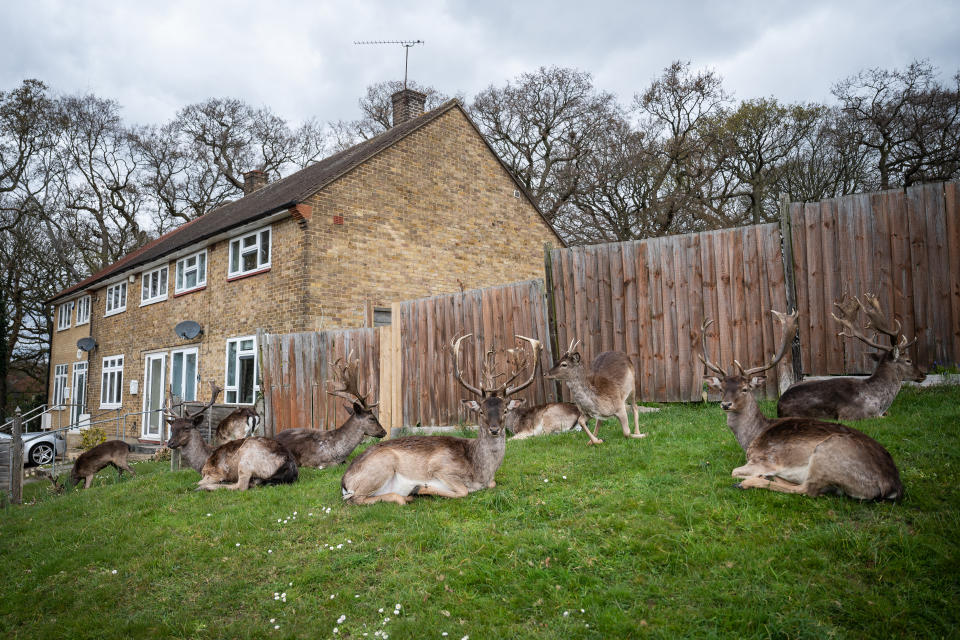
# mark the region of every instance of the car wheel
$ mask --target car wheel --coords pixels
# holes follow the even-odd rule
[[[30,450],[29,459],[31,463],[38,466],[40,465],[49,464],[54,459],[54,447],[49,443],[44,442],[36,445]]]

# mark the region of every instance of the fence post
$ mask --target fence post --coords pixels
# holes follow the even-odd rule
[[[782,238],[782,254],[785,278],[787,313],[797,310],[797,298],[794,267],[794,252],[792,238],[792,226],[789,208],[789,200],[787,194],[780,194],[780,230]],[[802,367],[799,332],[799,328],[792,342],[792,380],[787,380],[781,377],[780,391],[781,393],[792,383],[802,378]]]
[[[551,252],[552,246],[548,243],[544,243],[545,286],[547,297],[547,306],[548,326],[551,354],[554,360],[559,356],[559,351],[556,318],[554,287],[552,275],[552,257]],[[555,401],[561,401],[562,397],[562,385],[560,380],[554,380]]]
[[[14,412],[10,456],[10,467],[11,475],[10,480],[11,502],[14,504],[22,504],[23,464],[23,453],[21,409],[18,405]]]
[[[393,436],[393,429],[396,428],[398,432],[404,427],[404,412],[402,388],[402,344],[403,338],[401,322],[401,303],[393,302],[391,306],[391,331],[390,348],[391,386],[390,397],[392,402],[391,425],[386,428],[388,438]]]

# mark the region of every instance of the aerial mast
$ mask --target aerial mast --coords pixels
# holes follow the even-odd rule
[[[405,49],[405,60],[404,83],[404,90],[408,89],[407,88],[409,49],[418,44],[424,44],[424,41],[420,40],[405,40],[401,41],[354,41],[354,44],[361,45],[401,44]]]

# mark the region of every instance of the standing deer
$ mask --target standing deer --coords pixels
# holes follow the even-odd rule
[[[202,475],[197,489],[212,490],[223,488],[245,490],[252,484],[269,484],[292,483],[298,478],[298,471],[295,459],[281,444],[268,438],[252,437],[234,440],[215,448],[206,443],[197,428],[203,422],[203,413],[213,405],[221,389],[211,382],[211,401],[195,413],[180,417],[171,413],[168,406],[165,411],[171,431],[167,446],[172,449],[181,449],[181,455],[188,465]]]
[[[860,500],[900,499],[904,492],[896,466],[886,449],[870,437],[845,425],[808,418],[789,417],[772,420],[763,415],[752,392],[766,383],[763,372],[775,366],[783,357],[796,332],[797,312],[787,315],[771,311],[784,328],[782,340],[777,352],[770,364],[745,370],[737,360],[733,361],[740,373],[727,373],[709,360],[705,335],[712,320],[704,321],[702,328],[702,353],[698,355],[706,367],[723,378],[709,377],[705,380],[711,389],[722,394],[720,406],[727,414],[727,423],[746,455],[747,464],[733,470],[732,476],[741,479],[741,488],[761,488],[788,493],[800,493],[815,497],[828,492],[838,492]]]
[[[383,500],[403,505],[412,501],[415,495],[433,495],[452,498],[465,497],[468,493],[496,486],[494,477],[502,462],[505,452],[505,417],[524,404],[525,400],[508,398],[533,383],[537,371],[541,346],[539,341],[521,336],[515,338],[529,342],[534,363],[529,379],[516,386],[510,386],[530,363],[520,349],[510,349],[507,353],[512,370],[501,385],[497,385],[498,374],[494,370],[495,353],[488,350],[484,368],[484,381],[478,389],[463,379],[460,366],[460,349],[463,341],[473,334],[466,334],[452,344],[455,360],[454,377],[464,388],[479,397],[479,401],[463,399],[463,403],[478,415],[478,437],[474,439],[448,436],[408,436],[373,445],[352,461],[341,481],[343,500],[355,504],[371,504]]]
[[[584,416],[595,419],[595,434],[584,424],[584,428],[591,441],[587,444],[598,444],[604,441],[598,438],[600,422],[603,418],[617,416],[625,438],[643,438],[647,435],[639,431],[638,412],[634,395],[635,371],[630,359],[622,352],[610,351],[600,353],[588,368],[582,363],[580,353],[575,350],[578,344],[578,340],[572,342],[557,364],[545,374],[545,378],[562,380],[566,382],[574,402]],[[629,400],[633,409],[634,431],[631,435],[625,403]]]
[[[574,430],[578,425],[586,430],[586,419],[575,404],[569,403],[556,402],[532,407],[523,407],[507,414],[504,422],[505,428],[513,433],[512,440],[521,439],[548,434],[568,432]]]
[[[342,464],[366,436],[381,438],[387,434],[372,411],[377,404],[367,404],[366,396],[360,394],[357,374],[359,360],[351,360],[349,356],[345,365],[340,358],[332,366],[334,379],[332,389],[327,391],[332,395],[342,397],[352,402],[346,408],[350,416],[345,423],[336,429],[325,431],[307,428],[288,429],[280,432],[275,438],[295,456],[298,465],[321,468],[334,464]]]
[[[84,478],[84,490],[90,487],[97,472],[109,465],[117,469],[118,473],[118,479],[122,477],[123,471],[127,471],[132,475],[136,475],[134,471],[129,465],[127,459],[132,448],[129,444],[121,440],[111,440],[102,443],[81,454],[75,461],[70,473],[70,486],[75,486]],[[57,480],[51,478],[55,488],[59,486]]]
[[[218,445],[234,440],[249,437],[253,435],[259,421],[259,416],[253,408],[249,407],[243,407],[236,409],[220,421],[215,432],[215,440]]]
[[[857,339],[880,351],[869,355],[878,362],[875,371],[867,378],[844,377],[798,383],[785,391],[777,405],[778,416],[800,416],[829,419],[856,420],[884,415],[898,393],[904,379],[923,381],[925,373],[912,362],[907,350],[916,340],[909,341],[900,333],[901,325],[897,320],[895,329],[881,311],[878,299],[870,294],[863,294],[864,302],[855,297],[836,303],[837,312],[830,315],[846,329],[838,335]],[[873,329],[890,337],[890,346],[883,345],[869,338],[853,324],[861,308],[868,317],[867,330]]]

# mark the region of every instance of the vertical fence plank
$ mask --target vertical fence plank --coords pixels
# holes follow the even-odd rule
[[[811,330],[810,325],[809,296],[807,276],[806,224],[804,214],[804,206],[799,203],[790,203],[789,207],[793,244],[793,258],[794,279],[797,295],[797,303],[801,360],[804,371],[810,371],[811,352],[810,347],[810,339]]]
[[[945,284],[949,292],[951,315],[949,335],[951,344],[950,356],[952,364],[960,364],[960,183],[954,182],[944,185],[945,222],[949,268],[949,278]]]

